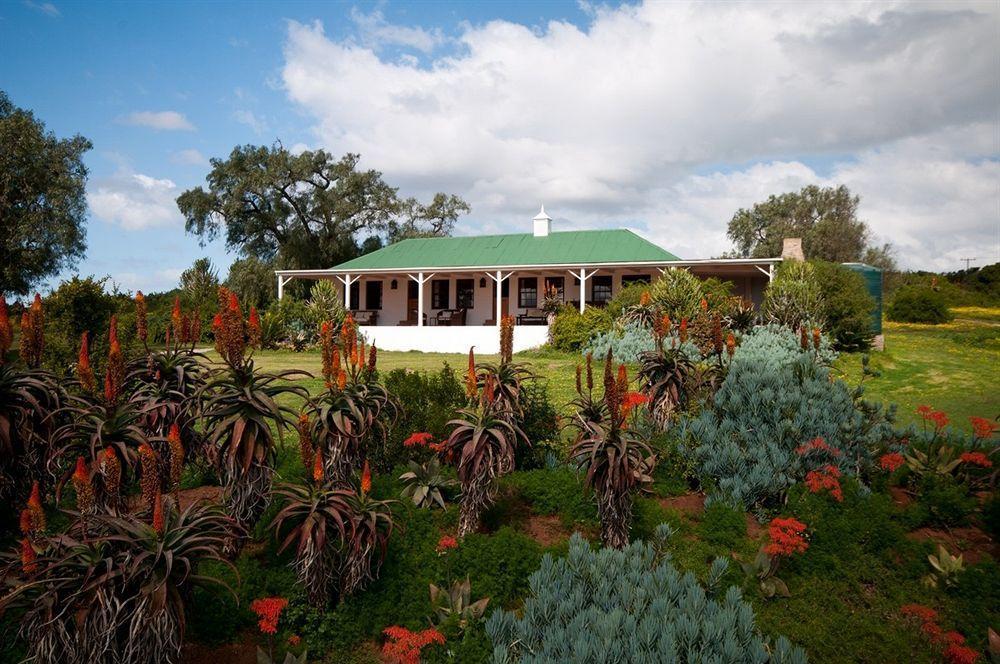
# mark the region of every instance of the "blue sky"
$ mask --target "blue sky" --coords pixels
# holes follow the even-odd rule
[[[224,273],[232,258],[219,243],[203,248],[187,234],[170,198],[201,182],[209,168],[205,158],[224,156],[237,144],[280,141],[289,146],[355,151],[406,193],[425,196],[441,189],[464,196],[474,207],[458,232],[520,230],[542,202],[563,227],[631,226],[683,256],[714,255],[726,248],[725,223],[736,208],[804,184],[846,182],[863,195],[862,214],[880,237],[900,245],[904,265],[949,268],[953,259],[970,251],[996,256],[999,195],[991,184],[997,173],[997,78],[996,7],[989,4],[831,6],[805,13],[781,4],[753,7],[668,3],[589,6],[578,2],[190,3],[14,2],[0,3],[0,86],[17,105],[31,109],[59,136],[80,133],[92,140],[88,251],[79,273],[111,276],[125,289],[164,290],[197,257],[208,254]],[[951,245],[930,237],[934,220],[962,217]],[[940,68],[909,56],[918,47],[934,52]],[[935,107],[921,110],[912,97],[914,87]],[[946,68],[960,61],[966,75],[954,77]],[[922,182],[930,177],[940,184],[932,196]],[[914,158],[928,161],[928,169],[913,171]],[[842,70],[830,70],[831,63],[854,59]],[[899,76],[908,86],[884,82]],[[942,171],[957,179],[942,184]]]

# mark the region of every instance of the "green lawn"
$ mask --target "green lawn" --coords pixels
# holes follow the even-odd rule
[[[1000,411],[1000,309],[955,309],[956,320],[949,324],[933,326],[927,325],[885,323],[885,351],[871,353],[871,367],[882,375],[866,379],[866,397],[898,404],[900,423],[917,422],[916,406],[925,404],[946,412],[955,426],[967,429],[969,416],[994,418]],[[861,374],[861,356],[857,354],[843,355],[835,366],[849,384],[856,384]]]

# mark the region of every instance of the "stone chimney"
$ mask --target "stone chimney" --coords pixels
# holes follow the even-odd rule
[[[551,231],[551,223],[552,219],[545,213],[544,206],[542,204],[539,214],[534,217],[533,222],[533,235],[536,237],[545,237],[549,235]]]
[[[802,246],[802,242],[801,238],[784,238],[781,256],[782,260],[793,260],[804,261],[805,258]]]

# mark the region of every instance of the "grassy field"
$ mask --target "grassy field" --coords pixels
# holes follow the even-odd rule
[[[866,396],[871,399],[898,404],[900,421],[904,423],[917,421],[916,406],[925,404],[946,412],[956,427],[968,428],[968,416],[980,416],[992,419],[1000,413],[1000,309],[964,308],[952,310],[956,317],[952,323],[934,326],[930,325],[885,323],[885,351],[871,353],[871,367],[881,375],[866,380]],[[843,355],[835,365],[842,377],[851,384],[856,384],[861,375],[861,355]]]
[[[871,366],[881,375],[865,379],[866,395],[869,399],[898,404],[900,423],[917,422],[916,406],[924,403],[947,412],[956,426],[968,427],[968,416],[996,417],[1000,409],[1000,309],[965,308],[953,310],[957,318],[951,323],[937,326],[885,323],[885,351],[871,353]],[[517,359],[530,365],[547,384],[555,407],[563,412],[573,397],[574,367],[582,359],[574,354],[551,351],[531,351],[517,355]],[[379,370],[388,371],[398,368],[423,371],[439,370],[446,362],[460,373],[466,368],[467,356],[461,353],[383,352],[379,354]],[[322,364],[317,350],[307,352],[269,351],[257,353],[257,363],[267,370],[300,369],[319,376]],[[844,354],[834,366],[839,376],[853,386],[861,378],[861,354]],[[304,380],[310,390],[319,388],[319,380]],[[496,361],[496,356],[480,355],[478,361]]]

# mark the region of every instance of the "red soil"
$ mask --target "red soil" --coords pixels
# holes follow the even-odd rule
[[[962,527],[946,530],[927,528],[920,528],[907,534],[908,538],[918,541],[930,541],[944,545],[949,552],[954,555],[961,553],[965,564],[973,564],[981,561],[988,556],[994,559],[1000,559],[1000,547],[983,531],[976,527]]]
[[[561,518],[557,515],[546,516],[538,515],[530,515],[523,524],[523,529],[526,534],[544,547],[555,545],[568,539],[571,534],[563,525]]]
[[[254,664],[257,660],[256,653],[257,645],[250,633],[243,635],[237,643],[227,644],[216,647],[211,647],[195,643],[186,643],[183,648],[181,658],[181,664]]]
[[[218,486],[202,486],[194,488],[178,491],[177,494],[180,509],[185,509],[190,505],[198,501],[213,502],[219,502],[222,492],[222,488]]]
[[[664,498],[659,499],[659,503],[663,508],[675,510],[688,515],[697,515],[704,512],[705,499],[704,495],[696,493],[691,493],[682,495]]]

